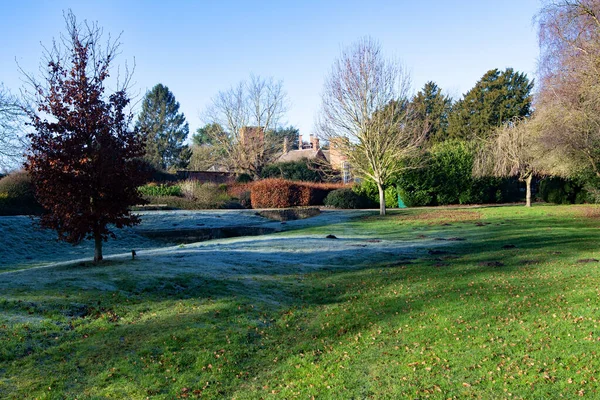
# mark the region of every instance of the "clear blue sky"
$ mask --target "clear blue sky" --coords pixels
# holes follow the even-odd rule
[[[291,105],[285,121],[299,128],[306,139],[312,131],[314,116],[320,105],[320,95],[324,79],[342,48],[367,35],[379,40],[388,56],[399,58],[410,71],[415,92],[430,79],[455,98],[461,97],[488,69],[512,67],[534,78],[539,51],[532,19],[540,7],[539,0],[412,1],[408,0],[382,1],[327,0],[317,1],[131,1],[96,0],[60,1],[0,0],[0,82],[16,93],[23,82],[15,60],[27,71],[36,71],[42,54],[41,44],[47,45],[64,30],[63,10],[72,9],[78,19],[96,21],[108,32],[115,34],[122,32],[122,54],[116,61],[117,65],[136,59],[135,87],[141,95],[158,83],[167,85],[180,103],[193,132],[203,124],[200,115],[214,95],[254,73],[283,80]]]

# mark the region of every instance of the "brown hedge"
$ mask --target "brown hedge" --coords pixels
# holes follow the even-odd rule
[[[266,179],[260,181],[254,182],[251,189],[251,202],[253,208],[283,208],[301,206],[315,206],[322,205],[325,198],[330,191],[345,187],[341,184],[323,184],[306,182],[288,181],[280,179]]]

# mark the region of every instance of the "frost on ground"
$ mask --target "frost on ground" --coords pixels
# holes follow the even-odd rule
[[[238,226],[271,228],[279,231],[346,221],[353,216],[363,215],[365,211],[326,211],[316,217],[304,220],[290,221],[284,224],[257,216],[254,210],[218,210],[214,211],[163,211],[141,212],[142,223],[135,228],[115,229],[116,238],[104,243],[103,251],[106,256],[126,253],[131,254],[131,250],[153,249],[178,244],[175,240],[170,242],[156,238],[151,239],[139,233],[143,231],[185,230],[199,228],[233,227]],[[50,264],[51,263],[93,258],[93,242],[85,241],[75,246],[57,240],[55,231],[43,230],[36,227],[36,220],[25,216],[0,217],[0,272]]]
[[[18,288],[27,291],[53,287],[57,284],[72,289],[117,290],[124,287],[134,291],[143,291],[163,280],[168,280],[177,276],[186,278],[216,280],[252,286],[254,282],[326,269],[344,269],[385,264],[399,264],[424,255],[432,243],[428,241],[407,242],[395,240],[369,239],[362,237],[340,237],[336,239],[327,239],[322,235],[285,235],[276,234],[259,237],[232,238],[164,248],[140,251],[134,261],[123,256],[109,257],[109,261],[98,266],[90,264],[62,263],[47,267],[0,273],[0,291]]]

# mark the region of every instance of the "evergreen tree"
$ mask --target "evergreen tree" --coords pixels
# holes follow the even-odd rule
[[[287,138],[288,142],[288,150],[297,150],[299,147],[299,140],[300,134],[299,129],[294,127],[290,125],[289,127],[280,127],[271,132],[272,135],[276,142],[277,146],[282,148],[284,140]]]
[[[162,170],[167,170],[173,168],[185,168],[189,162],[191,155],[191,149],[184,143],[189,133],[189,128],[183,113],[179,113],[179,104],[170,90],[162,84],[158,84],[146,94],[142,104],[142,110],[135,125],[146,138],[146,152],[145,159],[155,167]]]
[[[514,118],[530,117],[531,111],[533,82],[529,80],[526,74],[517,72],[510,68],[502,72],[497,69],[490,70],[477,82],[475,86],[464,95],[462,99],[455,104],[449,118],[448,137],[462,139],[487,138],[495,128]]]
[[[430,142],[434,143],[443,141],[446,135],[448,124],[448,117],[451,110],[452,102],[450,97],[443,94],[440,88],[434,82],[430,81],[425,84],[422,90],[417,93],[413,98],[411,102],[412,110],[412,118],[416,125],[420,127],[420,130],[426,132],[426,139]]]

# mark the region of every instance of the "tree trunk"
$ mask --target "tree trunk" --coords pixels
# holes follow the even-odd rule
[[[385,217],[386,213],[385,194],[384,189],[382,184],[378,183],[377,184],[379,194],[380,208],[380,215]]]
[[[527,176],[526,181],[526,207],[531,207],[531,187],[533,174],[531,174]]]
[[[103,259],[102,252],[102,238],[100,234],[97,230],[95,230],[94,235],[95,248],[94,255],[94,263],[98,263],[99,262]]]

